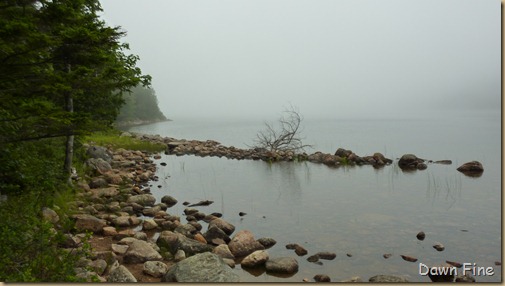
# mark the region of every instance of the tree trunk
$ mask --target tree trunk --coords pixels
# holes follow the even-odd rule
[[[74,139],[74,135],[67,135],[66,138],[66,148],[64,165],[64,169],[65,171],[68,175],[68,181],[71,185],[72,181],[71,182],[72,169],[73,151]],[[65,95],[66,111],[72,113],[74,112],[73,103],[73,98],[71,92],[67,92]],[[67,71],[69,74],[71,70],[71,66],[69,63],[67,66]]]

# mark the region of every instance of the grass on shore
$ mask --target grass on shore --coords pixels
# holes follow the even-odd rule
[[[127,136],[120,136],[121,131],[114,130],[104,132],[97,132],[87,136],[83,137],[83,142],[87,142],[96,144],[101,146],[108,147],[115,149],[123,148],[129,150],[137,150],[147,152],[155,153],[162,152],[166,150],[166,145],[161,143],[157,143],[146,141],[131,137]]]

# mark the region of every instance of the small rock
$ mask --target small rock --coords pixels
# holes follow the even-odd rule
[[[313,256],[309,256],[307,259],[308,262],[314,262],[312,263],[317,262],[319,261],[319,256],[317,255],[311,255]]]
[[[295,249],[295,253],[299,256],[303,256],[307,254],[309,252],[306,249],[299,245],[296,245]]]
[[[496,266],[500,266],[503,264],[499,261],[496,261],[495,264]]]
[[[422,231],[418,233],[416,237],[417,237],[417,239],[422,241],[424,240],[426,235],[424,235],[426,234]]]
[[[484,170],[482,165],[480,162],[476,161],[472,161],[464,164],[457,168],[457,170],[469,176],[480,176]]]
[[[260,266],[264,264],[268,261],[269,257],[268,252],[264,250],[259,250],[252,253],[247,256],[242,260],[241,265],[244,267],[255,267]]]
[[[352,254],[348,253],[345,255],[348,257],[352,257]]]
[[[266,263],[266,268],[267,272],[281,273],[292,274],[297,272],[298,270],[298,263],[295,258],[289,257],[280,257],[282,258],[277,258],[268,260]]]
[[[239,212],[239,216],[241,216],[241,217],[246,215],[248,213],[243,212]]]
[[[392,255],[393,254],[388,253],[386,254],[385,254],[382,256],[386,259],[390,258]]]
[[[175,205],[178,201],[174,198],[172,196],[166,195],[161,198],[161,202],[167,205],[167,207],[171,207]]]
[[[257,240],[260,244],[262,244],[265,248],[266,249],[270,248],[276,244],[276,241],[272,238],[261,238]]]
[[[175,253],[174,260],[174,261],[178,262],[183,260],[187,257],[186,256],[185,252],[181,249],[180,249]]]
[[[313,277],[316,282],[331,282],[331,280],[329,276],[322,274],[318,274]]]
[[[335,253],[327,252],[319,252],[315,254],[321,259],[330,260],[331,260],[335,259],[337,255]]]
[[[455,280],[455,282],[459,282],[470,283],[476,282],[476,279],[473,277],[468,273],[465,274],[467,275],[458,275]]]
[[[402,259],[409,262],[416,262],[418,259],[411,256],[401,255]]]
[[[434,248],[438,251],[442,251],[446,248],[442,245],[444,244],[439,243],[435,243],[437,244],[433,245],[433,249]]]
[[[132,274],[125,266],[121,265],[120,266],[111,271],[107,279],[107,282],[117,283],[124,282],[137,282],[136,278],[132,275]]]

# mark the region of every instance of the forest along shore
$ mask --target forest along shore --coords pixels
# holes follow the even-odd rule
[[[179,203],[176,198],[166,195],[158,203],[150,190],[158,179],[156,175],[156,166],[167,164],[159,161],[162,157],[160,155],[122,149],[109,149],[100,146],[86,145],[86,153],[89,158],[86,162],[90,172],[86,179],[74,178],[79,190],[78,201],[72,202],[78,210],[72,217],[75,221],[76,235],[68,234],[67,242],[63,247],[71,249],[80,247],[88,232],[92,234],[89,240],[93,254],[88,258],[81,261],[77,270],[80,276],[90,281],[115,282],[167,282],[171,281],[188,282],[236,282],[241,279],[232,270],[238,262],[244,268],[263,267],[268,272],[292,275],[298,271],[298,262],[296,256],[306,255],[308,251],[295,242],[284,247],[295,250],[293,257],[269,257],[267,249],[275,245],[277,241],[270,237],[257,238],[248,230],[237,230],[218,213],[206,214],[195,207],[210,205],[213,201],[183,203],[186,207],[184,214],[186,223],[181,222],[181,217],[170,213],[169,208]],[[186,141],[154,136],[125,134],[121,136],[136,136],[144,140],[160,141],[167,144],[167,153],[181,155],[187,152],[200,152],[212,154],[213,150],[224,150],[239,159],[256,158],[266,160],[285,158],[289,159],[290,154],[272,154],[262,150],[250,153],[233,147],[225,147],[214,141]],[[337,254],[329,252],[321,252],[310,256],[307,260],[316,263],[321,259],[334,259]],[[386,275],[372,276],[369,281],[406,281],[403,277]],[[44,209],[44,217],[56,223],[55,212],[50,209]],[[314,281],[330,281],[329,275],[321,274],[313,277]],[[362,280],[358,277],[354,277],[346,282]],[[306,156],[312,158],[321,152]],[[195,274],[191,269],[201,269]]]

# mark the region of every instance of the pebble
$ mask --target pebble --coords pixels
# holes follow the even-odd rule
[[[425,234],[422,230],[421,232],[420,232],[416,235],[417,239],[422,241],[424,240],[426,235]]]
[[[401,254],[402,259],[406,260],[405,261],[411,262],[415,262],[419,259],[410,256],[402,255]]]
[[[438,244],[433,245],[433,249],[434,248],[438,251],[442,251],[446,248],[440,243],[436,243]]]
[[[316,282],[331,282],[331,280],[329,276],[322,274],[318,274],[313,277]]]
[[[383,254],[383,257],[386,259],[390,258],[392,255],[393,254],[388,253],[387,254]]]

